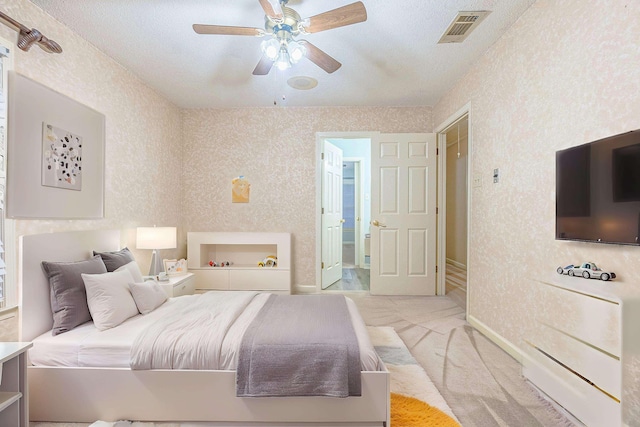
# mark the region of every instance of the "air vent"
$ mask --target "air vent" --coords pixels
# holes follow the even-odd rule
[[[465,40],[468,36],[492,11],[474,11],[472,12],[459,12],[453,21],[444,33],[438,43],[459,43]]]

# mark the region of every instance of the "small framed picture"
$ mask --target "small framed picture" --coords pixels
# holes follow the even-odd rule
[[[169,276],[175,276],[182,275],[187,273],[187,263],[185,259],[175,260],[177,259],[164,259],[163,261],[165,273]]]

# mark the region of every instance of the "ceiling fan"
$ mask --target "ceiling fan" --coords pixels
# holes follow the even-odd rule
[[[366,21],[367,15],[364,4],[360,1],[304,19],[294,10],[286,6],[289,0],[258,0],[265,13],[265,29],[248,27],[193,24],[194,31],[199,34],[234,35],[266,37],[270,37],[261,43],[263,55],[253,72],[254,75],[267,75],[274,65],[281,70],[285,70],[305,57],[330,74],[340,68],[342,64],[306,40],[295,40],[300,34],[305,35]]]

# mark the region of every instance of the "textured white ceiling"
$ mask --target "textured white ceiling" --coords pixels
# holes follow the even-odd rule
[[[259,37],[241,36],[197,35],[192,28],[193,23],[256,27],[263,28],[264,13],[257,0],[30,0],[120,63],[180,107],[189,108],[268,106],[276,103],[286,106],[431,106],[466,73],[469,68],[518,18],[536,0],[363,0],[368,16],[366,22],[309,35],[304,37],[344,65],[335,73],[328,74],[306,59],[285,72],[276,72],[275,66],[267,76],[253,76],[252,72],[261,56]],[[462,44],[436,44],[458,11],[487,10],[493,11]],[[290,0],[288,5],[305,18],[351,3],[355,0]],[[318,80],[318,86],[310,90],[293,90],[285,82],[292,76],[309,76]]]

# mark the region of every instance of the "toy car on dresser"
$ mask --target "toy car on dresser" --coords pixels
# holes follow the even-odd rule
[[[558,274],[566,274],[570,276],[581,276],[587,279],[599,279],[606,281],[616,278],[616,273],[604,271],[600,268],[593,262],[585,262],[585,263],[578,265],[571,264],[565,267],[558,267],[557,270]]]

